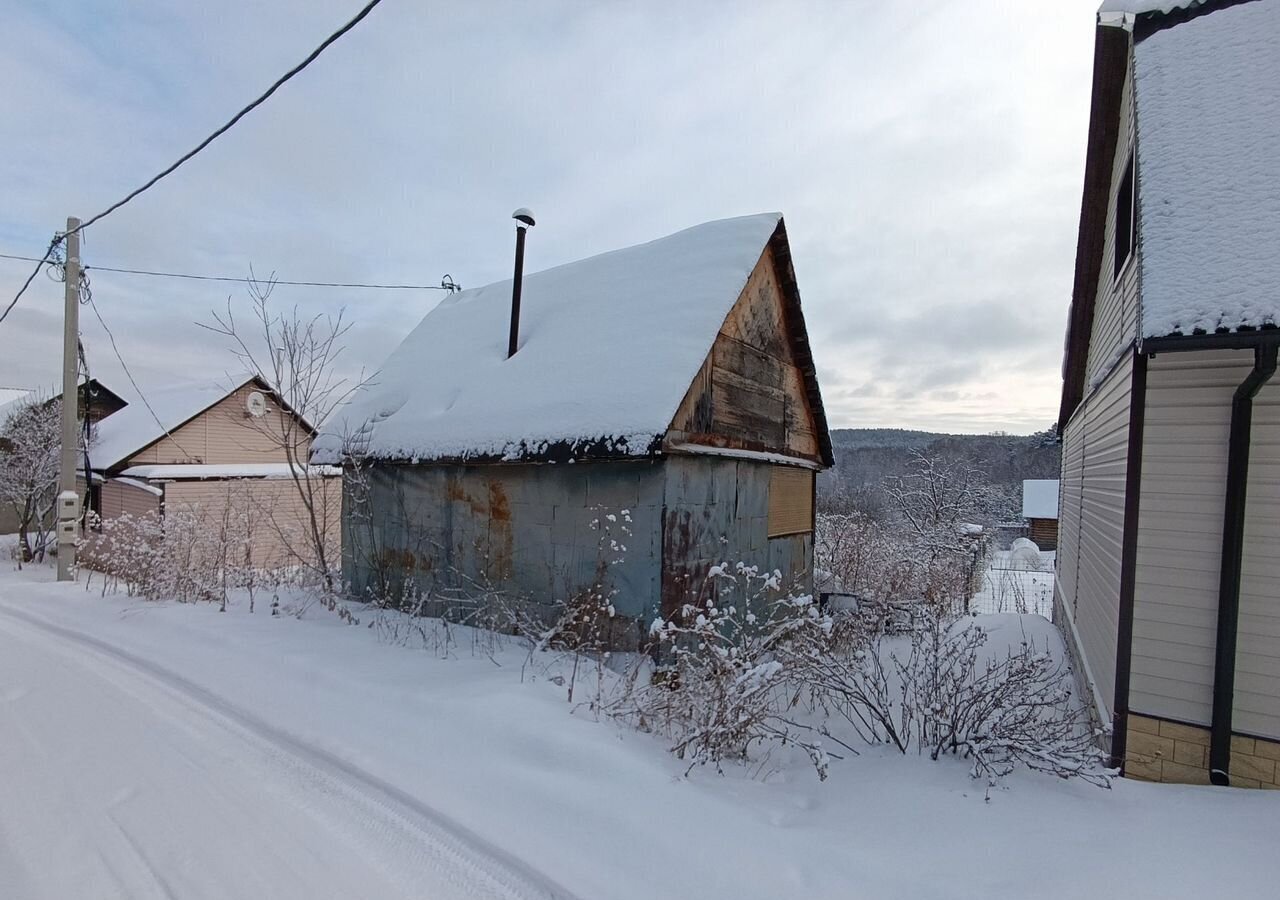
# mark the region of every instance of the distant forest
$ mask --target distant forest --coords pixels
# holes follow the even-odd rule
[[[964,462],[985,472],[985,480],[1005,498],[1001,505],[1011,515],[1016,515],[1022,480],[1058,478],[1060,470],[1060,445],[1054,432],[1050,430],[1030,435],[1013,435],[1001,433],[978,435],[959,435],[886,428],[836,429],[831,432],[835,462],[833,469],[818,475],[819,503],[828,509],[843,506],[851,501],[858,507],[872,513],[883,504],[882,490],[886,477],[906,475],[912,469],[913,451],[918,450],[941,459]]]

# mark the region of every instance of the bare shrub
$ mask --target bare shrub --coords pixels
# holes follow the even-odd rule
[[[668,620],[656,620],[650,631],[659,655],[667,661],[646,684],[633,677],[622,679],[620,692],[603,706],[607,713],[642,729],[667,735],[673,752],[690,766],[711,765],[720,771],[725,760],[746,760],[754,747],[796,746],[807,754],[821,780],[827,778],[828,756],[808,728],[788,716],[793,705],[791,685],[777,651],[797,630],[820,619],[811,597],[786,593],[774,600],[782,589],[780,572],[763,573],[740,562],[731,574],[727,565],[713,566],[700,593]]]
[[[843,720],[867,744],[890,744],[905,754],[912,747],[936,760],[946,753],[970,760],[973,775],[993,783],[1019,766],[1106,786],[1114,773],[1107,768],[1086,711],[1072,696],[1066,663],[1027,637],[1003,654],[986,651],[989,634],[971,619],[941,616],[923,605],[915,628],[906,636],[891,637],[878,627],[876,614],[849,618],[846,625],[798,630],[778,655],[796,685],[821,714]]]

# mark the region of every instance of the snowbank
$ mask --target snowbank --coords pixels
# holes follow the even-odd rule
[[[1119,782],[1110,790],[1019,773],[990,795],[967,776],[965,763],[869,749],[834,763],[827,783],[817,782],[807,762],[778,755],[754,769],[732,767],[724,778],[701,769],[688,779],[658,739],[571,714],[562,687],[544,679],[521,679],[521,652],[471,655],[464,638],[451,659],[377,643],[372,629],[347,627],[322,614],[303,620],[208,607],[144,604],[48,582],[45,572],[0,572],[0,639],[36,640],[14,613],[92,638],[99,650],[67,638],[68,666],[102,656],[101,677],[131,694],[191,713],[214,697],[223,721],[269,723],[284,765],[298,764],[294,779],[260,781],[261,761],[241,758],[222,740],[205,750],[185,739],[168,756],[190,767],[195,783],[175,801],[148,766],[156,754],[140,757],[135,771],[120,770],[118,754],[146,710],[127,702],[109,734],[86,734],[78,720],[45,703],[56,693],[31,666],[12,665],[0,690],[0,735],[55,735],[47,753],[23,751],[32,768],[0,783],[0,835],[55,835],[35,857],[7,856],[0,841],[0,885],[15,884],[14,873],[28,870],[35,883],[22,883],[23,898],[130,895],[103,861],[123,865],[126,875],[185,886],[198,871],[204,888],[181,896],[240,896],[215,879],[245,870],[264,873],[263,896],[338,896],[348,881],[304,895],[336,859],[349,859],[352,873],[364,871],[363,849],[387,837],[372,821],[331,820],[330,831],[269,832],[301,809],[329,815],[332,796],[310,774],[317,759],[337,760],[355,783],[378,784],[586,898],[694,897],[715,900],[767,897],[839,898],[1073,898],[1091,896],[1213,897],[1228,883],[1239,896],[1270,896],[1280,872],[1273,846],[1280,793]],[[1032,616],[980,617],[995,649],[1033,637],[1038,645],[1061,653],[1060,638],[1049,623]],[[101,784],[99,805],[5,804],[5,793],[40,784],[57,793],[62,775]],[[219,783],[243,808],[221,836],[192,841],[194,817]],[[383,873],[409,888],[431,884],[431,848],[398,844]],[[102,825],[101,857],[68,842],[97,823]],[[137,667],[117,654],[141,660],[170,699],[138,684]],[[111,822],[113,815],[146,853],[146,869]],[[310,840],[313,868],[283,871],[306,863],[298,833]],[[162,896],[155,885],[131,896]]]

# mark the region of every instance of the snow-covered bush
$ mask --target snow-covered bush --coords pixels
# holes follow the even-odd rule
[[[9,507],[15,515],[18,527],[18,557],[20,563],[43,560],[54,525],[61,442],[61,404],[59,400],[48,401],[33,398],[19,401],[0,424],[0,503]]]
[[[650,633],[663,665],[647,683],[623,679],[624,690],[604,704],[605,713],[669,737],[673,753],[692,767],[710,764],[720,771],[724,760],[744,760],[755,747],[796,746],[806,753],[822,780],[827,776],[828,758],[809,727],[791,720],[790,680],[777,651],[796,631],[821,619],[812,598],[784,592],[779,571],[761,574],[756,568],[739,563],[731,573],[727,565],[712,566],[700,594],[681,607],[673,617],[654,621]]]
[[[889,744],[905,754],[913,748],[936,759],[947,753],[970,760],[973,776],[995,781],[1021,764],[1035,770],[1106,785],[1113,773],[1107,769],[1085,710],[1071,694],[1072,681],[1064,659],[1028,637],[1002,653],[988,646],[988,632],[972,618],[941,615],[922,605],[908,635],[892,636],[879,626],[879,615],[868,607],[795,632],[779,649],[778,658],[793,686],[827,722],[820,731],[831,738],[840,730],[833,722],[841,722],[867,744]]]
[[[230,593],[238,589],[246,592],[252,609],[259,591],[275,590],[287,583],[298,583],[298,571],[285,568],[268,568],[256,563],[252,555],[254,536],[253,522],[234,494],[215,516],[205,515],[199,506],[177,506],[162,515],[155,512],[138,515],[126,513],[106,520],[94,521],[80,544],[79,565],[102,578],[102,592],[120,590],[143,599],[185,602],[219,602],[224,609]]]

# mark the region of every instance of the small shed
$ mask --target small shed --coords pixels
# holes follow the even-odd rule
[[[1043,551],[1057,551],[1058,536],[1059,479],[1030,479],[1023,481],[1023,492],[1022,515],[1029,525],[1029,537]]]
[[[398,583],[428,595],[496,590],[554,603],[605,581],[617,612],[639,636],[657,614],[666,616],[696,598],[713,564],[742,562],[782,573],[783,582],[812,590],[815,472],[832,464],[831,445],[782,217],[766,214],[707,223],[661,239],[533,274],[524,279],[519,349],[507,357],[511,281],[451,295],[429,314],[383,365],[376,384],[362,391],[317,437],[312,462],[345,464],[344,571],[356,592],[375,591],[391,569]]]

